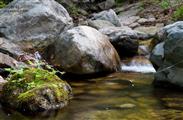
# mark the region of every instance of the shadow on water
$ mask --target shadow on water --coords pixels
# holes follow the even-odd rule
[[[159,88],[154,88],[152,84],[153,78],[153,74],[128,73],[115,73],[107,76],[101,76],[97,78],[91,79],[71,79],[68,81],[71,85],[73,89],[74,97],[70,102],[68,106],[61,110],[49,112],[31,116],[23,115],[17,112],[13,111],[6,110],[1,108],[0,111],[0,120],[183,120],[183,96],[180,91],[175,90],[170,90]]]

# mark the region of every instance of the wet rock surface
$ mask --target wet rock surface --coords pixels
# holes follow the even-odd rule
[[[153,50],[151,54],[150,59],[155,68],[157,69],[163,64],[164,54],[164,44],[166,43],[163,42],[158,44],[157,44]]]
[[[173,24],[167,26],[162,29],[159,34],[160,36],[160,40],[164,41],[164,46],[159,45],[156,47],[155,48],[155,52],[158,47],[162,48],[160,49],[156,54],[163,58],[160,59],[163,59],[163,64],[161,64],[155,76],[155,82],[168,82],[175,85],[182,87],[183,87],[182,76],[182,70],[183,72],[182,66],[182,62],[183,58],[182,54],[183,46],[183,34],[182,30],[183,26],[182,21],[181,22],[177,22]]]

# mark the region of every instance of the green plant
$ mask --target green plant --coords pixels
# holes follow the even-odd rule
[[[162,0],[160,3],[161,8],[163,9],[167,9],[171,7],[171,4],[170,0]]]
[[[79,8],[75,5],[72,5],[68,7],[68,10],[72,17],[73,16],[79,16],[80,14]]]
[[[120,4],[126,1],[124,0],[116,0],[116,4]]]
[[[0,8],[2,8],[6,6],[6,4],[2,1],[0,1]]]
[[[173,16],[173,20],[177,21],[178,20],[183,20],[183,5],[179,7],[175,10],[177,11],[174,11]]]

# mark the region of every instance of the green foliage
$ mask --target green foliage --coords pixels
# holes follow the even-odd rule
[[[2,8],[6,6],[6,4],[2,1],[0,1],[0,8]]]
[[[0,8],[3,8],[4,7],[12,1],[14,0],[0,0]]]
[[[124,0],[116,0],[116,4],[119,5],[117,4],[121,4],[126,1]]]
[[[173,18],[175,21],[179,20],[183,20],[183,5],[178,8],[176,10],[173,14]]]
[[[44,70],[40,68],[22,68],[19,70],[12,70],[11,74],[12,74],[8,79],[8,80],[11,84],[11,85],[23,88],[25,90],[29,90],[40,85],[41,84],[47,81],[51,81],[53,77],[54,75],[55,77],[55,73],[53,72],[49,72],[46,70]]]
[[[162,0],[160,3],[161,8],[166,9],[170,8],[171,7],[171,3],[170,0]]]
[[[80,15],[79,12],[79,8],[78,8],[74,5],[72,5],[68,7],[68,10],[72,17],[73,16],[79,16]]]
[[[3,90],[3,102],[10,105],[10,107],[12,107],[16,109],[21,110],[25,108],[33,111],[37,109],[35,109],[40,103],[42,106],[43,101],[48,98],[43,99],[43,95],[53,96],[51,100],[55,99],[58,103],[62,103],[70,99],[70,93],[72,92],[67,89],[66,89],[69,85],[64,81],[63,81],[57,76],[56,76],[54,72],[42,69],[43,68],[22,68],[22,69],[13,73],[8,79],[8,82],[4,85]],[[47,89],[47,93],[43,92]],[[23,106],[26,104],[28,106]]]

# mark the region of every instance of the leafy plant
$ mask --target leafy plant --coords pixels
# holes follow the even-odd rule
[[[0,1],[0,8],[2,8],[6,6],[6,4],[2,1]]]
[[[170,8],[171,7],[171,3],[170,0],[162,0],[160,3],[161,8],[166,9]]]
[[[173,14],[173,19],[176,20],[183,20],[183,5],[178,8],[176,10]]]

